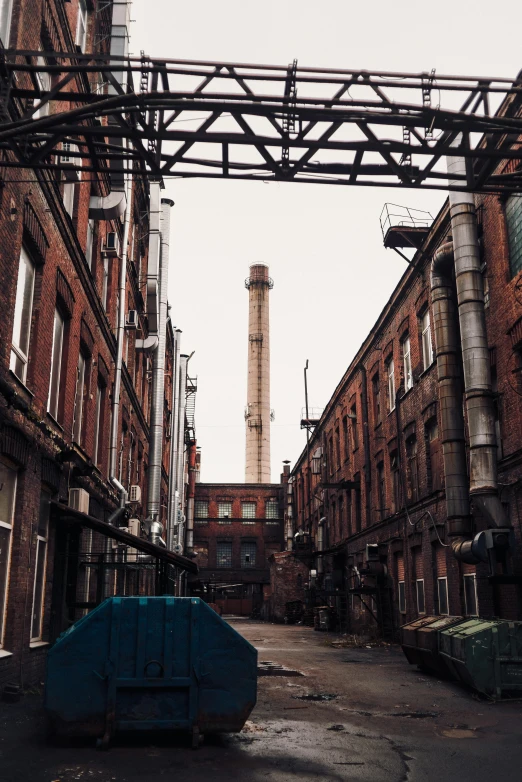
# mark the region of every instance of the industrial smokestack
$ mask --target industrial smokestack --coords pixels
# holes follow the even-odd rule
[[[271,478],[270,463],[270,423],[271,419],[270,400],[270,357],[269,334],[269,292],[273,285],[268,273],[268,267],[262,263],[250,266],[250,275],[244,283],[249,292],[249,332],[247,406],[245,410],[246,428],[246,459],[245,482],[250,483],[269,483]]]

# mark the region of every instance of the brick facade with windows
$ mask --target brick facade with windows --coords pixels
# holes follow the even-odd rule
[[[203,595],[207,601],[218,603],[225,613],[250,614],[255,607],[260,609],[269,597],[269,559],[271,555],[282,550],[284,543],[284,500],[282,484],[225,484],[197,483],[195,502],[194,548],[199,569],[198,580],[192,584],[192,593]]]
[[[306,450],[300,457],[292,471],[295,526],[311,536],[310,568],[317,568],[318,520],[325,517],[323,549],[324,574],[316,583],[318,601],[328,600],[337,610],[345,630],[373,635],[396,633],[399,626],[422,613],[493,616],[522,619],[522,587],[507,583],[490,584],[488,565],[467,565],[454,558],[446,536],[446,522],[440,417],[430,284],[430,264],[435,250],[452,236],[447,202],[374,326],[330,399],[310,442],[310,454],[319,456],[320,470],[309,477]],[[512,560],[513,573],[519,574],[522,563],[521,519],[522,507],[522,283],[519,241],[522,229],[522,213],[515,195],[505,201],[491,195],[476,198],[486,297],[486,318],[497,423],[500,497],[515,534],[516,544]],[[370,559],[377,576],[368,581],[379,589],[370,597],[359,590],[361,569],[366,570]]]
[[[108,179],[101,174],[68,179],[43,172],[1,169],[0,210],[0,306],[3,316],[3,339],[0,346],[0,471],[5,492],[0,499],[0,691],[6,682],[26,684],[43,680],[46,648],[57,635],[83,614],[67,602],[76,574],[63,571],[65,549],[106,544],[93,532],[67,529],[49,506],[51,499],[67,504],[69,488],[84,488],[90,496],[90,514],[105,520],[118,504],[118,498],[108,479],[108,452],[116,347],[118,280],[122,252],[104,253],[108,234],[116,234],[121,245],[123,230],[122,220],[96,221],[89,218],[89,197],[108,193]],[[127,489],[133,483],[141,486],[141,502],[133,505],[133,515],[141,520],[145,517],[150,411],[150,356],[135,351],[135,338],[148,336],[144,301],[148,235],[148,195],[146,179],[135,177],[131,203],[131,227],[127,266],[126,311],[137,310],[138,328],[126,330],[118,439],[118,477]],[[46,0],[33,4],[13,1],[9,40],[11,47],[29,50],[44,49],[52,32],[57,48],[72,50],[75,42],[91,51],[101,51],[107,43],[99,26],[110,21],[110,5],[98,2]],[[166,378],[172,364],[172,329],[167,334]],[[162,493],[167,494],[168,445],[165,441]],[[168,378],[165,391],[167,419],[172,395]],[[53,111],[52,101],[45,111]]]

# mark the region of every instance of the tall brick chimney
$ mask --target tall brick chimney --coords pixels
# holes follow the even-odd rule
[[[271,478],[270,461],[270,424],[271,420],[270,399],[270,356],[269,333],[269,291],[274,285],[269,276],[268,266],[260,263],[250,266],[250,275],[244,283],[249,292],[249,325],[247,405],[245,410],[246,430],[246,458],[245,483],[269,483]]]

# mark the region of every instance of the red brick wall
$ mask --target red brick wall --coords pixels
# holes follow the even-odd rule
[[[280,622],[284,620],[286,603],[292,601],[300,600],[304,602],[304,590],[309,580],[309,571],[305,564],[296,558],[293,552],[284,552],[276,553],[269,559],[270,573],[269,619]]]

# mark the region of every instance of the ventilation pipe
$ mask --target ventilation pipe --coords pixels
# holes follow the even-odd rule
[[[151,542],[158,544],[163,531],[163,527],[160,521],[161,501],[161,487],[164,421],[165,354],[166,344],[167,304],[169,252],[170,232],[170,210],[174,203],[168,199],[161,199],[160,241],[159,292],[158,346],[154,353],[153,363],[151,416],[149,454],[147,515],[150,526],[150,536]]]
[[[191,556],[194,552],[194,511],[195,495],[196,473],[196,459],[197,445],[196,440],[191,440],[189,444],[188,453],[188,483],[187,506],[186,548],[186,555]]]
[[[126,194],[125,179],[125,167],[123,157],[122,160],[112,161],[110,169],[111,191],[105,196],[91,196],[89,206],[89,218],[96,220],[115,220],[123,215],[129,202],[130,194]],[[126,58],[128,54],[130,19],[130,0],[113,0],[110,53],[113,61]],[[122,71],[114,71],[114,75],[121,89],[126,92],[126,72],[122,61]],[[124,144],[123,138],[112,139],[112,143],[121,146],[123,152]],[[109,94],[116,95],[118,91],[115,85],[109,84]],[[116,120],[109,118],[110,124],[116,124]]]
[[[178,450],[174,518],[177,532],[176,537],[176,542],[181,548],[182,552],[184,548],[184,519],[183,515],[184,499],[185,451],[184,453],[185,427],[186,389],[187,367],[189,356],[185,355],[180,355],[180,373],[179,402],[178,435],[177,446]]]
[[[171,408],[171,430],[170,453],[169,476],[168,503],[167,546],[169,550],[173,550],[175,543],[175,536],[177,520],[176,515],[176,497],[177,481],[178,447],[179,403],[180,377],[180,356],[181,330],[177,329],[174,332],[174,353]]]

